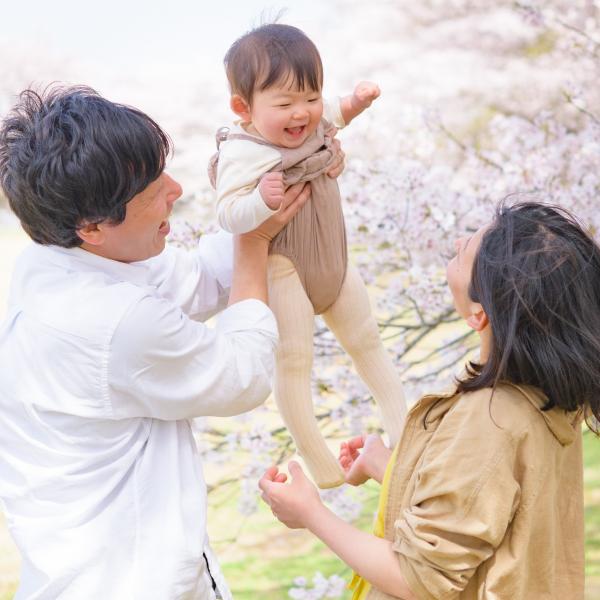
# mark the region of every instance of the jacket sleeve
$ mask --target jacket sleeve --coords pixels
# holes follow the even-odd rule
[[[480,564],[489,558],[502,541],[516,510],[520,494],[520,487],[514,475],[516,445],[510,433],[494,423],[488,414],[489,390],[466,395],[445,416],[428,445],[416,474],[417,482],[409,507],[395,523],[394,550],[398,553],[401,570],[410,588],[417,597],[424,600],[447,600],[457,598],[464,589]]]

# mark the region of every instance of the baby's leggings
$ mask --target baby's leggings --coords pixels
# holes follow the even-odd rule
[[[322,488],[334,487],[344,482],[343,472],[320,432],[314,413],[311,390],[311,375],[313,355],[314,311],[292,262],[282,255],[269,255],[269,304],[277,319],[280,338],[276,356],[274,395],[281,415],[296,444],[298,450],[318,486]],[[392,447],[397,443],[404,420],[406,409],[401,380],[381,340],[377,324],[372,316],[366,288],[357,270],[349,263],[345,280],[337,300],[322,316],[330,329],[350,356],[359,375],[369,388],[380,409],[383,425],[389,436]]]

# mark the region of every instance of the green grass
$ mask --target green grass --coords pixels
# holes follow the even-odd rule
[[[266,600],[280,600],[287,597],[287,591],[291,586],[295,577],[305,573],[311,577],[315,572],[319,571],[327,577],[336,574],[348,577],[350,572],[335,556],[325,550],[321,544],[314,544],[305,555],[288,558],[284,557],[264,561],[260,556],[248,557],[242,560],[224,565],[224,571],[235,600],[253,600],[259,597]]]
[[[600,439],[586,429],[584,436],[584,464],[585,516],[586,532],[585,541],[586,563],[586,580],[594,580],[600,586]]]

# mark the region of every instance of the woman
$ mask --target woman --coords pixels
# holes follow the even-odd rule
[[[471,237],[457,240],[457,255],[448,263],[447,276],[457,312],[481,336],[480,360],[470,365],[451,393],[423,397],[410,412],[400,441],[392,454],[376,436],[356,438],[342,445],[340,460],[348,482],[356,485],[371,477],[383,483],[375,535],[360,531],[329,512],[297,463],[290,463],[291,484],[274,466],[261,478],[262,495],[278,519],[291,528],[307,527],[355,571],[353,600],[389,598],[415,599],[574,600],[583,598],[583,514],[581,424],[584,417],[594,429],[600,410],[600,248],[564,210],[536,203],[500,207],[494,220]]]

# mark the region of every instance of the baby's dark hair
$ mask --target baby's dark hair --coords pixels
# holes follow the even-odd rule
[[[472,300],[481,304],[489,319],[493,340],[488,359],[484,364],[471,364],[469,376],[458,382],[458,389],[465,392],[495,386],[502,380],[539,387],[548,398],[544,410],[558,407],[571,412],[582,408],[591,428],[597,431],[600,418],[600,247],[568,211],[562,208],[533,202],[512,205],[501,205],[492,224],[484,234],[473,266],[469,294]]]
[[[255,28],[235,41],[226,54],[224,62],[231,93],[239,95],[251,106],[254,91],[263,91],[278,83],[286,83],[297,86],[301,90],[309,89],[320,92],[323,85],[323,69],[320,55],[315,45],[302,31],[295,27],[277,23],[272,23]]]

